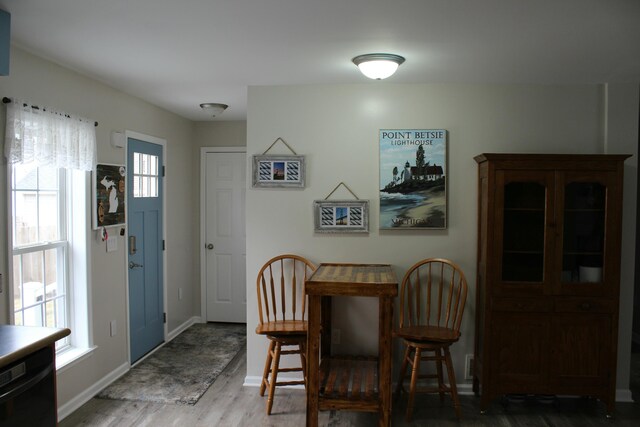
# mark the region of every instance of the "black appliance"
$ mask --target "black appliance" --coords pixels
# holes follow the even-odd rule
[[[57,414],[55,390],[55,376],[53,346],[49,346],[41,349],[27,356],[0,369],[0,427],[40,427],[57,426]]]

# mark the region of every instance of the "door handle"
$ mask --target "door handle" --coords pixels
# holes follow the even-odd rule
[[[209,251],[210,250],[214,249],[214,245],[211,243],[210,243],[206,245],[206,247]]]
[[[143,267],[143,265],[142,264],[138,264],[132,261],[130,261],[129,264],[129,269],[132,269],[138,267]]]

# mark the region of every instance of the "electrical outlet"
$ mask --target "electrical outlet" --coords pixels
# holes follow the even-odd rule
[[[341,341],[341,330],[339,329],[333,328],[331,331],[331,343],[334,345],[339,345]]]
[[[465,380],[472,380],[474,375],[474,355],[472,354],[466,354],[465,359]]]

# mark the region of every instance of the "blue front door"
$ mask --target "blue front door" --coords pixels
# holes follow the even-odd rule
[[[127,190],[128,253],[129,290],[129,319],[131,358],[132,364],[164,341],[163,265],[163,241],[162,232],[163,228],[162,175],[162,146],[128,137]]]

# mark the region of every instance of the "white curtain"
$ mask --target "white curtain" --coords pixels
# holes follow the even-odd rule
[[[6,104],[7,111],[5,147],[5,155],[10,163],[28,163],[35,162],[38,166],[51,165],[63,168],[89,171],[94,169],[96,162],[96,138],[95,125],[93,121],[54,110],[33,108],[27,103],[13,98],[12,103]]]

